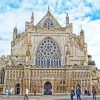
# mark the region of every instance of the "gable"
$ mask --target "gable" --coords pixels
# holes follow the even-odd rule
[[[51,28],[55,29],[60,28],[62,27],[60,25],[50,12],[46,12],[48,13],[41,19],[43,20],[39,20],[41,21],[36,25],[36,27],[41,28],[51,29]]]

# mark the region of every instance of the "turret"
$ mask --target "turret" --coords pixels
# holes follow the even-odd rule
[[[73,33],[73,27],[72,23],[69,22],[69,16],[67,12],[66,17],[66,29],[67,33]]]
[[[25,32],[28,31],[29,27],[30,28],[32,29],[34,25],[34,16],[33,11],[31,16],[30,21],[25,22]]]
[[[84,45],[84,40],[85,36],[84,38],[84,33],[83,29],[81,29],[80,34],[80,39]]]
[[[13,31],[13,42],[17,37],[17,33],[18,31],[16,25]]]
[[[66,17],[66,27],[69,23],[69,17],[67,12]]]
[[[32,23],[34,24],[34,15],[32,11],[31,22]]]

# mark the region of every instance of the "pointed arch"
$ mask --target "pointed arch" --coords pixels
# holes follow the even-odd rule
[[[20,84],[18,83],[16,83],[15,90],[15,92],[17,95],[20,94]]]
[[[51,68],[56,67],[60,67],[61,65],[61,52],[59,46],[57,44],[52,38],[48,37],[46,38],[41,42],[37,48],[36,53],[36,65],[38,66],[45,67],[49,68],[47,67],[53,67]]]
[[[51,82],[49,82],[47,81],[44,85],[44,95],[51,95],[52,93],[52,86]]]

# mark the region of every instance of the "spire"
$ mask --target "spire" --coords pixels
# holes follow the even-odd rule
[[[14,30],[15,31],[17,31],[17,25],[15,25]]]
[[[15,26],[13,30],[13,39],[14,41],[17,37],[17,26]]]
[[[48,14],[50,11],[49,5],[48,4]]]
[[[82,26],[81,24],[80,36],[81,41],[84,43],[85,42],[85,38],[84,31],[82,28]]]
[[[66,27],[69,23],[69,17],[67,12],[66,17]]]
[[[66,17],[68,17],[68,13],[67,12]]]
[[[34,23],[34,13],[32,11],[31,22],[32,23]]]
[[[81,29],[80,33],[84,33],[84,29],[83,31],[82,26],[81,24]]]
[[[50,15],[50,9],[48,4],[48,9],[47,14]]]

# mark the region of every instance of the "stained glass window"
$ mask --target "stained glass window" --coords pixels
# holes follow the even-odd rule
[[[53,23],[52,20],[48,19],[44,22],[44,27],[49,29],[49,28],[53,27]]]
[[[61,54],[60,50],[58,46],[55,42],[54,40],[49,37],[45,39],[43,39],[45,40],[41,42],[37,49],[36,54],[36,65],[42,67],[48,67],[46,68],[51,67],[53,67],[51,68],[56,67],[60,67],[61,65]]]

